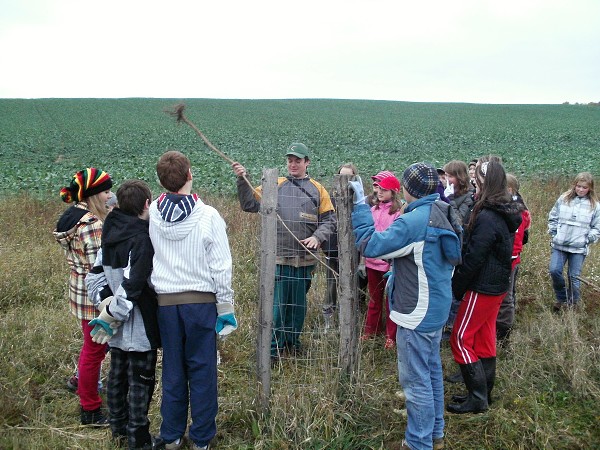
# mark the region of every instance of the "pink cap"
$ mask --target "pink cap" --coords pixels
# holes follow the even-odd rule
[[[400,190],[400,183],[398,179],[394,176],[392,175],[381,179],[381,180],[377,182],[378,186],[382,189],[386,190],[390,190],[398,193]]]
[[[390,177],[394,177],[394,175],[392,172],[388,171],[380,171],[379,173],[371,177],[374,181],[379,181],[385,178]]]

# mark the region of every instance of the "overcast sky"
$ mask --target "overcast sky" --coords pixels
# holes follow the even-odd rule
[[[290,1],[284,0],[212,0],[208,1],[152,0],[0,0],[0,98],[83,97],[236,98],[323,98],[372,99],[433,102],[516,103],[600,102],[600,0],[317,0]]]

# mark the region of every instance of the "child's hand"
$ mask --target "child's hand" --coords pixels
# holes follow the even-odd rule
[[[353,193],[353,203],[356,205],[360,204],[365,203],[365,198],[364,189],[362,184],[362,180],[357,175],[357,179],[349,182],[349,188]]]
[[[234,314],[234,308],[232,303],[217,303],[217,319],[215,327],[215,331],[219,337],[225,337],[238,328],[238,324]]]

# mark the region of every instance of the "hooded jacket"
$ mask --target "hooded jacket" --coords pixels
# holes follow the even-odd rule
[[[375,229],[377,231],[383,231],[388,228],[395,219],[401,215],[401,209],[390,215],[390,211],[392,204],[391,202],[381,202],[376,206],[371,207],[371,211],[373,216]],[[387,272],[390,268],[389,262],[374,258],[365,258],[365,263],[366,267],[382,272]]]
[[[81,320],[93,320],[97,314],[96,308],[89,299],[85,284],[85,277],[94,265],[97,253],[101,246],[102,222],[88,210],[88,205],[84,202],[80,202],[70,207],[62,214],[53,233],[57,242],[64,250],[70,271],[69,284],[69,296],[71,313]]]
[[[86,278],[89,294],[96,307],[106,296],[115,295],[106,312],[122,323],[109,342],[109,346],[126,351],[144,352],[160,347],[160,342],[157,318],[157,302],[156,295],[149,284],[152,267],[153,249],[148,232],[149,222],[115,208],[107,217],[103,227],[103,239],[101,252],[99,252],[94,267]]]
[[[588,196],[582,197],[575,197],[568,204],[563,194],[556,202],[549,214],[548,223],[548,231],[552,238],[551,244],[553,248],[562,251],[572,253],[589,254],[589,244],[596,242],[600,237],[600,203],[596,203],[595,207],[593,207]]]
[[[392,223],[385,231],[376,232],[369,206],[365,204],[355,205],[352,215],[352,221],[358,249],[364,256],[392,260],[392,282],[388,284],[388,296],[390,303],[390,318],[398,325],[404,328],[424,332],[436,331],[442,328],[447,320],[451,303],[451,279],[454,266],[460,262],[460,240],[449,221],[450,206],[440,200],[437,193],[423,197],[412,202],[406,207],[405,212]]]
[[[150,205],[150,236],[155,252],[153,260],[152,282],[157,294],[167,294],[189,292],[206,292],[215,294],[217,303],[233,303],[233,291],[231,287],[232,273],[232,260],[224,221],[215,208],[204,204],[196,194],[188,195],[172,194],[163,194]]]
[[[511,202],[506,204],[492,205],[484,205],[478,214],[472,227],[466,226],[465,241],[462,262],[456,269],[452,282],[452,287],[455,298],[462,299],[467,290],[489,295],[499,295],[508,291],[512,262],[512,254],[514,233],[522,222],[521,209],[517,203]]]

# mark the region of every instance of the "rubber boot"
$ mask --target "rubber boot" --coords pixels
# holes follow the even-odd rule
[[[492,357],[488,358],[481,358],[480,360],[483,366],[484,371],[486,379],[487,391],[487,397],[488,405],[492,405],[492,398],[491,393],[493,389],[495,384],[496,372],[496,357]]]
[[[459,370],[451,375],[446,376],[444,379],[446,382],[453,383],[462,383],[464,382],[462,374],[463,373]]]
[[[480,413],[488,410],[487,393],[487,384],[486,377],[481,360],[475,361],[475,363],[460,365],[461,370],[468,392],[467,399],[463,402],[450,404],[446,407],[448,412],[461,414],[464,413]]]
[[[508,343],[512,328],[503,324],[498,325],[497,323],[496,341],[498,346],[501,347],[506,347]]]
[[[481,358],[480,360],[483,366],[484,372],[486,377],[488,406],[492,404],[493,400],[491,394],[495,383],[496,367],[496,357],[491,357],[489,358]],[[457,403],[462,403],[468,399],[468,395],[453,395],[451,400]]]

